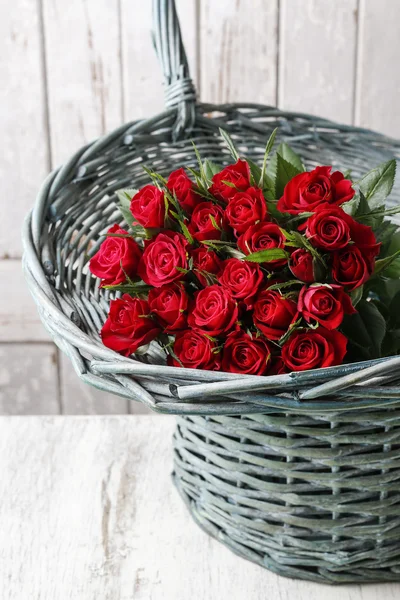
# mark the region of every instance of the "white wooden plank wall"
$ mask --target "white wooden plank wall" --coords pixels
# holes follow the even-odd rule
[[[81,385],[66,358],[61,357],[39,322],[34,305],[25,288],[20,267],[21,248],[19,231],[25,214],[34,201],[35,193],[47,172],[67,159],[77,148],[123,122],[152,115],[163,108],[161,76],[150,38],[151,1],[137,0],[5,0],[0,9],[0,135],[2,150],[0,157],[1,206],[0,239],[0,414],[49,413],[81,414],[138,412],[142,408]],[[282,108],[318,114],[344,122],[369,127],[400,138],[400,113],[399,108],[400,2],[395,0],[176,0],[192,75],[202,100],[213,102],[245,101],[276,105]]]

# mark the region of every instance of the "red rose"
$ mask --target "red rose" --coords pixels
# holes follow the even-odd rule
[[[301,173],[295,176],[285,187],[282,198],[278,202],[277,207],[279,211],[294,214],[305,212],[312,212],[322,203],[327,203],[340,205],[354,197],[355,191],[352,187],[352,182],[344,178],[343,174],[338,171],[331,174],[332,167],[328,166],[320,166],[309,172]]]
[[[187,269],[188,265],[187,256],[187,240],[183,235],[172,231],[166,231],[158,234],[153,240],[146,243],[145,249],[138,267],[138,274],[145,283],[154,287],[159,287],[165,284],[182,279],[186,274],[180,269]]]
[[[187,320],[187,310],[189,302],[189,298],[183,286],[177,283],[173,283],[164,285],[158,288],[151,289],[149,293],[148,299],[151,312],[156,316],[157,321],[163,328],[166,333],[174,332],[185,328]]]
[[[137,223],[146,228],[160,228],[164,226],[165,216],[165,204],[164,193],[155,186],[153,185],[146,185],[133,196],[130,206],[130,210]]]
[[[250,227],[238,238],[237,242],[238,246],[243,253],[247,255],[256,252],[267,249],[284,248],[285,244],[285,237],[278,225],[268,222],[260,222]],[[273,270],[273,269],[284,265],[288,262],[286,258],[282,258],[262,263],[262,267]]]
[[[225,227],[224,211],[221,207],[211,202],[202,202],[196,206],[193,212],[188,228],[193,238],[199,241],[208,240],[219,240]],[[212,216],[217,228],[215,226],[210,216]]]
[[[347,339],[343,334],[336,330],[328,330],[321,327],[315,330],[307,330],[295,331],[283,346],[282,351],[282,358],[286,366],[292,371],[299,371],[317,368],[327,367],[341,364],[346,353],[347,345]]]
[[[308,283],[313,283],[315,279],[313,264],[313,258],[310,252],[301,248],[297,248],[291,255],[289,261],[289,267],[294,276],[301,281]]]
[[[206,274],[219,275],[223,263],[216,253],[202,246],[191,251],[191,255],[193,260],[193,267],[197,278],[204,287],[209,284],[205,275]]]
[[[91,259],[89,264],[89,268],[92,274],[102,279],[101,285],[116,285],[126,281],[126,275],[129,277],[135,277],[137,270],[139,261],[142,253],[137,243],[130,237],[118,237],[108,236],[102,243],[99,250]],[[129,236],[128,232],[121,228],[116,223],[108,230],[108,234],[124,235]]]
[[[216,284],[205,288],[195,293],[195,305],[193,311],[189,314],[188,323],[192,328],[199,329],[211,336],[218,336],[228,332],[235,324],[238,318],[238,307],[230,292],[226,289]]]
[[[243,191],[250,187],[250,170],[247,162],[243,160],[239,159],[234,165],[230,165],[226,167],[212,177],[213,184],[209,189],[210,193],[220,200],[226,202],[238,191]],[[223,182],[228,182],[235,185],[233,187],[227,185]]]
[[[254,313],[253,318],[255,326],[265,335],[267,339],[274,340],[279,340],[287,331],[297,312],[297,304],[292,299],[284,297],[279,291],[275,290],[266,289],[259,294],[254,305]]]
[[[147,344],[158,336],[161,330],[151,317],[149,305],[147,301],[132,297],[125,293],[120,299],[112,300],[110,304],[110,311],[101,331],[102,340],[105,346],[125,356],[128,356],[136,351],[140,347]]]
[[[229,334],[223,347],[222,370],[229,372],[246,374],[251,375],[264,375],[268,369],[271,359],[270,349],[267,342],[260,337],[252,336],[242,330],[238,330]]]
[[[306,221],[306,235],[314,246],[330,251],[335,251],[347,247],[351,239],[364,254],[375,257],[379,252],[380,244],[377,244],[375,236],[371,227],[362,224],[358,222],[349,215],[343,211],[341,207],[327,204],[323,204],[317,208],[315,213]]]
[[[232,296],[238,300],[243,300],[249,310],[252,308],[252,304],[254,297],[263,281],[263,274],[258,264],[243,261],[235,258],[231,258],[223,262],[223,269],[221,274],[218,278],[222,286],[230,290]]]
[[[196,205],[202,201],[202,197],[196,193],[196,187],[183,168],[179,168],[171,173],[168,179],[167,186],[171,193],[174,193],[179,203],[187,213],[191,214]]]
[[[307,322],[316,321],[327,329],[337,329],[342,322],[345,314],[354,314],[356,311],[353,306],[350,297],[346,294],[341,286],[332,284],[333,285],[317,285],[309,287],[305,286],[301,289],[298,300],[298,310]]]
[[[171,356],[168,357],[168,364],[171,366],[191,368],[200,369],[215,370],[219,370],[219,360],[220,356],[217,348],[217,344],[198,331],[191,330],[187,330],[176,335],[173,348],[175,356],[180,360],[177,360]]]
[[[356,246],[353,245],[334,254],[333,257],[332,276],[335,282],[347,288],[349,292],[364,284],[373,273],[374,265],[374,260],[365,256]]]
[[[313,246],[330,251],[338,250],[347,246],[351,238],[350,225],[349,220],[353,221],[352,217],[348,215],[338,206],[334,205],[324,204],[319,207],[316,211],[306,222],[306,237],[309,238]]]
[[[251,226],[266,219],[267,213],[267,205],[261,189],[253,187],[249,187],[246,191],[235,193],[230,199],[226,211],[226,216],[229,223],[236,233],[243,233]]]

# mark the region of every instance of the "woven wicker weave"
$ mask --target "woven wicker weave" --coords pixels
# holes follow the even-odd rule
[[[182,43],[173,0],[155,0],[155,45],[164,70],[167,111],[149,120],[130,123],[79,150],[66,165],[49,175],[24,226],[24,273],[44,324],[60,348],[69,356],[80,378],[93,386],[142,403],[159,412],[186,415],[179,417],[175,440],[175,482],[196,520],[204,529],[243,556],[284,575],[330,582],[385,580],[400,580],[400,415],[400,357],[308,372],[262,378],[168,367],[156,347],[138,359],[127,359],[102,346],[98,333],[106,317],[110,297],[88,272],[87,261],[97,250],[109,225],[121,220],[113,198],[117,188],[139,186],[148,180],[141,167],[146,163],[162,173],[196,163],[190,138],[194,139],[202,155],[222,164],[231,161],[217,128],[227,129],[241,152],[260,162],[268,136],[277,125],[279,141],[287,141],[302,157],[306,165],[331,164],[344,170],[350,167],[355,177],[385,160],[400,155],[400,143],[367,130],[336,124],[327,120],[253,104],[206,105],[197,103]],[[400,200],[399,182],[392,193],[392,204]]]

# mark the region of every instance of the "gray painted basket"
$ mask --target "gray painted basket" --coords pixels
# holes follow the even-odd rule
[[[125,186],[139,186],[147,180],[141,166],[146,163],[165,174],[180,165],[196,163],[190,139],[194,139],[202,155],[222,164],[230,161],[218,131],[219,126],[227,130],[243,153],[260,162],[267,137],[278,126],[280,138],[290,143],[309,167],[319,164],[332,164],[343,169],[351,168],[356,176],[394,155],[400,156],[400,143],[367,130],[337,124],[308,115],[284,112],[272,107],[250,104],[209,105],[197,103],[181,38],[173,0],[155,0],[155,46],[164,71],[167,111],[151,119],[129,123],[79,150],[66,164],[49,175],[40,191],[33,211],[27,216],[23,234],[25,276],[45,326],[61,350],[69,356],[78,375],[90,385],[145,404],[158,412],[180,415],[175,436],[175,484],[199,525],[240,555],[283,575],[333,583],[390,580],[400,580],[400,386],[400,357],[302,373],[265,377],[244,377],[239,375],[168,367],[154,347],[145,356],[126,359],[103,346],[98,332],[107,315],[109,296],[88,272],[87,261],[98,248],[105,230],[120,217],[113,201],[114,191]],[[400,200],[398,182],[391,199]]]

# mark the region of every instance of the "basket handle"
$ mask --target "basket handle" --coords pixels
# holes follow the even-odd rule
[[[177,108],[177,119],[173,128],[173,137],[174,141],[189,134],[194,125],[195,117],[196,91],[190,75],[188,62],[183,42],[174,0],[153,0],[153,43],[163,71],[165,88],[165,103],[168,108]]]

